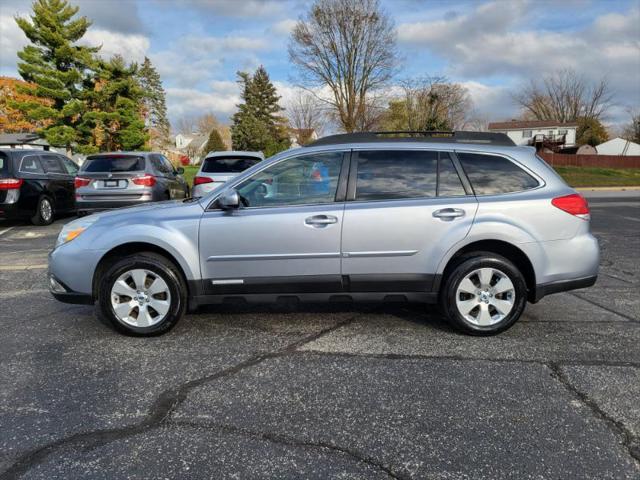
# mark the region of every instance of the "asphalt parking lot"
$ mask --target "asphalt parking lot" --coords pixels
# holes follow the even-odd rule
[[[511,330],[492,338],[473,338],[454,333],[434,310],[419,306],[390,306],[217,307],[186,317],[170,334],[157,338],[129,338],[116,333],[95,319],[92,307],[59,304],[47,293],[46,258],[65,219],[45,228],[0,220],[0,478],[399,478],[459,479],[550,478],[637,479],[640,473],[640,195],[591,197],[594,231],[602,242],[601,277],[594,288],[551,296],[531,306]]]

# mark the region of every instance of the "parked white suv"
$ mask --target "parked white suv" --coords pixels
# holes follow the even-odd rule
[[[197,197],[201,197],[205,195],[247,169],[264,160],[264,156],[262,152],[237,151],[223,151],[219,152],[210,152],[202,162],[198,172],[194,179],[194,184],[192,192],[192,196]]]

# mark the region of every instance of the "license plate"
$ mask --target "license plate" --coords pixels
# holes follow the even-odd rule
[[[105,180],[104,182],[104,186],[107,187],[118,187],[119,182],[117,181],[119,180]]]

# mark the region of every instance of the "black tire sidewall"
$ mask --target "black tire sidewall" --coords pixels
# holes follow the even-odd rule
[[[151,336],[164,334],[174,327],[184,314],[186,307],[186,287],[180,274],[170,262],[159,255],[147,254],[135,254],[118,261],[108,268],[99,283],[98,306],[100,315],[119,331],[125,334],[133,336]],[[134,269],[144,269],[149,270],[160,276],[168,284],[171,297],[171,305],[168,313],[162,321],[149,327],[137,327],[126,324],[118,319],[111,304],[111,289],[114,282],[125,272]]]
[[[473,335],[493,335],[504,331],[512,326],[519,318],[523,312],[527,301],[527,287],[524,277],[515,265],[504,257],[492,254],[485,254],[470,257],[460,262],[451,272],[445,281],[443,293],[441,297],[441,308],[451,323],[457,328],[465,333]],[[514,286],[516,297],[516,301],[512,310],[502,321],[490,326],[480,326],[472,324],[461,315],[456,306],[456,295],[457,287],[464,277],[474,270],[487,267],[499,270],[508,276]]]

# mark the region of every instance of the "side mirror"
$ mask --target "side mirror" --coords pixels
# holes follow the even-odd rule
[[[180,175],[184,174],[185,171],[183,167],[178,167],[176,171],[177,174]]]
[[[239,208],[240,204],[240,198],[238,193],[234,190],[228,190],[221,195],[218,199],[218,204],[222,209],[227,210],[235,209]]]

